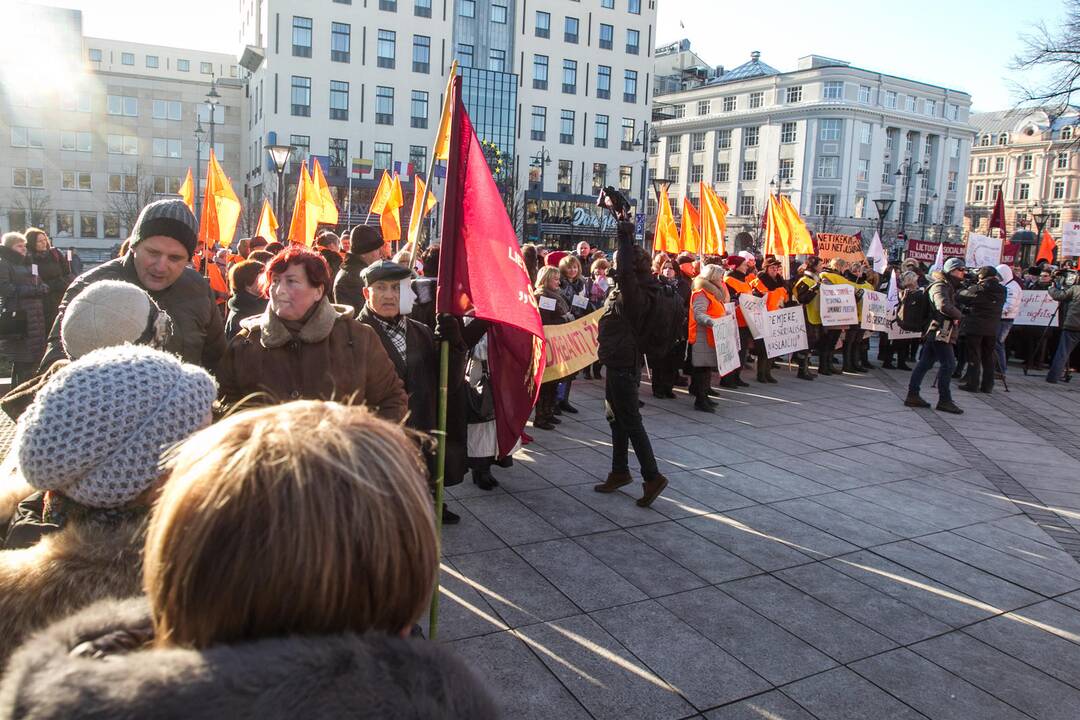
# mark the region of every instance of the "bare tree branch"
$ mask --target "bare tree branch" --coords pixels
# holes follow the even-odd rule
[[[1070,110],[1073,103],[1073,96],[1080,88],[1080,0],[1065,0],[1066,18],[1060,27],[1052,30],[1043,22],[1034,25],[1030,32],[1021,35],[1023,50],[1013,58],[1009,68],[1028,77],[1024,80],[1010,82],[1014,94],[1018,99],[1017,108],[1033,105],[1041,106],[1053,120]],[[1045,73],[1044,77],[1032,80],[1031,75]]]

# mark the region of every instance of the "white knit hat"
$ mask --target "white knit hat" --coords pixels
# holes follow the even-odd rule
[[[95,350],[60,371],[38,394],[32,404],[19,419],[12,450],[16,455],[24,479],[36,489],[56,491],[82,505],[104,508],[124,506],[151,487],[161,475],[160,460],[162,452],[210,423],[211,406],[216,394],[216,383],[204,369],[182,362],[174,356],[144,346],[126,345]]]
[[[150,325],[156,324],[162,312],[144,290],[132,284],[115,280],[102,280],[92,283],[81,292],[68,304],[61,322],[61,339],[66,355],[72,359],[77,359],[96,349],[129,343],[135,344],[145,337],[152,345],[156,329]]]

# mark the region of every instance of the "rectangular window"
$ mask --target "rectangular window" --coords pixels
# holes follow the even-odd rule
[[[916,109],[916,98],[911,95],[905,95],[905,109],[907,112],[914,113]]]
[[[343,138],[328,138],[328,152],[330,159],[330,167],[345,167],[348,161],[348,140]]]
[[[1069,152],[1058,152],[1056,159],[1056,165],[1057,169],[1068,169],[1069,165]]]
[[[732,131],[729,129],[717,130],[717,149],[720,150],[729,149],[731,146],[731,139]]]
[[[412,68],[414,72],[422,73],[426,74],[430,72],[430,52],[431,40],[429,36],[417,35],[413,35],[413,49]]]
[[[757,174],[757,165],[756,161],[744,161],[742,168],[741,179],[744,181],[752,181],[756,180]]]
[[[348,63],[351,59],[351,26],[345,23],[331,22],[331,60],[335,62],[341,62]]]
[[[572,94],[576,94],[577,61],[565,59],[563,65],[563,72],[562,89],[563,93]]]
[[[746,127],[743,131],[744,147],[757,147],[759,143],[759,127],[754,126],[752,127]]]
[[[749,94],[749,108],[754,109],[759,108],[763,106],[764,94],[762,91],[757,91]]]
[[[535,33],[536,37],[547,38],[550,36],[550,21],[551,17],[549,12],[540,11],[536,11],[535,26]]]
[[[137,108],[137,98],[130,96],[107,95],[107,113],[111,115],[119,115],[131,117],[137,117],[138,113]]]
[[[501,72],[505,71],[506,58],[506,54],[505,50],[491,48],[489,51],[489,55],[488,70],[495,72]]]
[[[1052,229],[1056,229],[1060,228],[1061,224],[1061,216],[1059,212],[1050,213],[1049,220],[1049,227]]]
[[[534,55],[533,70],[533,89],[547,89],[548,83],[549,58],[544,55]]]
[[[958,175],[956,171],[949,171],[947,178],[947,191],[952,192],[957,189],[957,175]]]
[[[752,216],[755,212],[755,198],[751,195],[744,195],[739,198],[738,215],[743,216]]]
[[[621,136],[620,149],[626,151],[634,150],[633,143],[635,139],[635,130],[636,124],[634,118],[624,118],[622,120],[622,132]]]
[[[1021,157],[1021,170],[1025,172],[1030,172],[1033,168],[1033,157],[1030,153]]]
[[[104,225],[104,231],[103,236],[107,239],[120,239],[120,223],[121,221],[119,213],[109,212],[103,213]]]
[[[432,16],[432,4],[431,0],[415,0],[414,7],[414,16],[429,18]]]
[[[668,154],[676,154],[681,152],[681,143],[682,135],[674,135],[667,138],[667,148]]]
[[[790,104],[802,102],[802,85],[792,86],[786,88],[786,103]]]
[[[74,229],[74,213],[70,211],[56,211],[56,235],[62,237],[72,237]]]
[[[97,213],[91,212],[80,212],[80,223],[79,227],[80,231],[79,236],[82,238],[97,238],[97,232],[98,218]]]
[[[39,129],[11,126],[11,146],[16,147],[26,147],[43,148],[43,131]]]
[[[339,120],[349,120],[349,82],[330,80],[330,106],[329,115],[330,119]]]
[[[609,99],[611,88],[611,69],[609,66],[597,65],[597,76],[596,97],[600,99]]]
[[[292,26],[292,52],[293,56],[310,58],[312,55],[312,34],[313,22],[311,18],[294,16]]]
[[[145,61],[146,67],[151,69],[155,69],[159,68],[159,56],[153,55],[145,55]]]
[[[625,70],[624,75],[624,102],[636,103],[637,93],[637,71],[629,70]]]
[[[573,144],[575,131],[575,111],[571,110],[562,110],[561,114],[560,135],[560,143],[565,144]]]
[[[839,81],[828,81],[824,83],[823,90],[823,98],[827,100],[842,100],[844,96],[844,83]]]
[[[974,187],[973,201],[980,202],[984,200],[985,192],[985,187],[981,184],[975,184]]]
[[[995,159],[994,172],[1000,173],[1005,171],[1005,157],[996,157]]]
[[[102,60],[102,53],[101,49],[94,48],[90,48],[88,52],[88,57],[90,62],[95,62],[100,63]]]
[[[977,162],[977,168],[976,172],[981,174],[982,173],[986,173],[988,168],[988,158],[979,158]]]
[[[377,51],[377,63],[378,67],[392,69],[395,67],[396,54],[396,32],[387,30],[378,30]]]
[[[690,138],[692,151],[703,151],[705,148],[705,132],[696,132],[691,134]]]
[[[289,145],[293,147],[292,158],[294,162],[303,162],[308,156],[310,152],[310,136],[306,135],[290,135]]]
[[[704,175],[704,166],[701,164],[690,164],[688,183],[699,183],[703,181]]]
[[[862,182],[867,182],[869,175],[869,159],[859,159],[858,164],[857,177],[857,181]]]
[[[474,59],[474,45],[459,43],[457,46],[457,58],[461,67],[472,67]]]
[[[714,182],[721,183],[729,182],[730,178],[730,167],[729,163],[725,162],[723,163],[717,163],[714,175]]]
[[[640,0],[628,0],[628,9],[629,13],[641,15],[641,4]]]
[[[860,142],[864,145],[870,145],[872,141],[872,125],[867,122],[860,122]]]
[[[374,142],[374,170],[378,171],[391,169],[392,161],[392,144],[383,142]]]
[[[797,122],[783,122],[781,128],[781,143],[787,144],[790,143],[795,143],[797,140]]]
[[[190,72],[190,61],[186,59],[178,59],[176,62],[176,67],[178,71],[183,72]]]
[[[1018,187],[1018,200],[1026,200],[1030,198],[1030,185],[1027,183],[1020,183]]]
[[[376,124],[389,125],[393,125],[394,105],[394,88],[383,86],[376,86]]]
[[[461,17],[474,18],[475,16],[476,5],[475,0],[460,0],[459,8]]]
[[[121,61],[122,65],[129,66],[134,66],[134,53],[124,52],[121,55]]]
[[[427,156],[427,148],[424,146],[410,145],[409,156],[409,161],[417,171],[427,168],[426,158]]]
[[[506,5],[496,4],[491,4],[491,12],[490,16],[491,22],[499,24],[507,24],[508,11]]]
[[[620,190],[627,192],[631,191],[633,186],[633,166],[620,166],[619,179],[619,186]]]
[[[594,146],[600,148],[608,148],[609,126],[609,117],[606,115],[601,115],[597,114],[595,118],[595,131]]]
[[[613,46],[614,29],[612,25],[601,23],[599,27],[599,47],[602,49],[612,50]]]
[[[668,164],[666,178],[669,182],[673,183],[677,183],[679,181],[680,169],[679,165],[672,165]]]
[[[429,93],[426,91],[418,91],[414,90],[411,94],[411,127],[416,128],[428,128],[428,115]]]
[[[820,216],[830,216],[834,214],[835,204],[835,195],[831,194],[817,194],[815,197],[814,210],[814,214]]]
[[[557,187],[558,192],[567,193],[571,191],[572,177],[573,161],[569,160],[558,160]]]
[[[927,116],[934,117],[936,114],[936,100],[930,99],[926,99],[924,102],[924,112]]]
[[[897,105],[897,93],[894,91],[886,91],[885,95],[885,99],[884,106],[887,108],[891,108],[895,109]]]
[[[835,141],[840,139],[842,123],[842,119],[822,119],[820,122],[820,140],[825,141]]]
[[[858,102],[862,104],[871,104],[872,96],[872,90],[871,86],[860,85],[859,90]]]
[[[626,53],[635,55],[639,54],[640,44],[640,32],[635,29],[627,29],[626,49]]]
[[[153,118],[174,121],[180,121],[182,118],[182,106],[180,101],[153,100]]]
[[[294,116],[310,116],[311,112],[311,77],[291,76],[291,114]]]
[[[379,9],[384,11],[395,12],[397,11],[397,0],[379,0]]]
[[[546,138],[546,107],[538,106],[532,106],[532,115],[531,138],[533,140],[544,141]]]
[[[711,104],[709,100],[699,100],[697,106],[697,114],[700,116],[708,115],[710,111]]]
[[[815,174],[817,178],[830,179],[838,177],[839,157],[835,156],[819,156],[817,159],[816,170]]]
[[[210,62],[200,62],[200,73],[205,75],[209,75],[213,74],[213,64]]]
[[[565,18],[564,29],[564,41],[570,43],[578,44],[579,32],[579,19],[574,17],[567,16]]]
[[[731,112],[737,110],[737,96],[725,96],[722,100],[722,107],[724,112]]]
[[[593,163],[592,178],[592,189],[593,193],[598,193],[600,188],[604,187],[607,183],[607,167],[605,163]]]

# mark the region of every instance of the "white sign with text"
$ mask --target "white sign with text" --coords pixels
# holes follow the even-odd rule
[[[756,296],[749,294],[739,294],[738,301],[748,328],[754,339],[760,339],[763,335],[763,329],[765,324],[766,304],[765,298]]]
[[[737,321],[734,314],[728,314],[716,320],[712,330],[717,359],[717,366],[719,374],[724,375],[738,369],[741,365],[739,354],[739,335]]]
[[[992,238],[975,233],[969,233],[965,254],[965,266],[972,268],[977,268],[985,266],[996,266],[1000,262],[1002,247],[1002,238]]]
[[[889,328],[888,312],[889,308],[888,298],[886,294],[868,290],[864,290],[862,300],[862,310],[860,324],[863,329],[870,331],[888,332]]]
[[[805,350],[809,347],[807,337],[804,312],[802,306],[797,306],[766,312],[765,323],[763,337],[768,359]]]
[[[855,325],[859,323],[858,311],[854,286],[841,284],[833,285],[822,283],[820,287],[820,303],[819,303],[822,325],[834,327],[836,326]]]
[[[1062,235],[1059,247],[1059,258],[1080,256],[1080,222],[1070,222],[1064,224],[1062,230]]]
[[[1022,325],[1044,327],[1048,326],[1058,309],[1058,302],[1052,299],[1046,290],[1023,290],[1021,295],[1019,312],[1013,325]]]

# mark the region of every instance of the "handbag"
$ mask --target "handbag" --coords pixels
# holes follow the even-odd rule
[[[491,378],[485,361],[482,365],[482,375],[475,388],[466,383],[469,408],[468,423],[486,422],[495,419],[494,394],[491,384]]]
[[[27,318],[24,310],[14,307],[9,307],[6,302],[0,308],[0,338],[5,339],[16,339],[25,337],[27,330]]]

